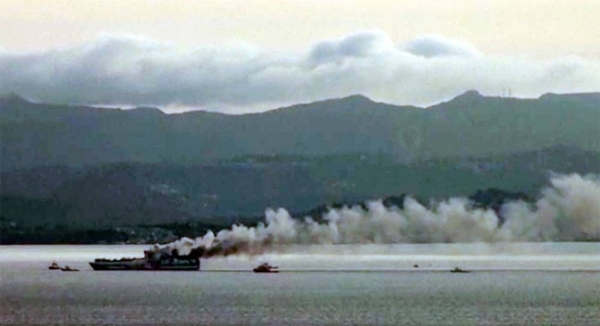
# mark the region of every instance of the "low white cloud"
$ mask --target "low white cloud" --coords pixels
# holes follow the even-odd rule
[[[444,56],[478,56],[482,54],[472,45],[466,42],[451,39],[437,35],[428,35],[419,37],[405,43],[403,49],[410,53],[428,58]]]
[[[499,95],[503,88],[511,87],[515,96],[534,97],[547,92],[571,92],[598,91],[600,87],[600,61],[591,61],[576,57],[566,57],[543,61],[518,57],[486,55],[469,43],[440,36],[428,35],[396,44],[386,33],[366,31],[331,40],[324,40],[303,51],[273,52],[250,46],[202,46],[186,48],[131,36],[103,36],[90,43],[42,52],[20,53],[0,50],[0,90],[15,92],[29,99],[47,102],[77,104],[172,107],[188,109],[201,108],[225,112],[247,112],[284,105],[350,95],[360,93],[380,101],[401,104],[427,105],[448,99],[466,90],[476,89],[484,94]]]

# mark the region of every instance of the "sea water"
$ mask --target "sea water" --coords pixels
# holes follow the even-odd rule
[[[307,325],[356,324],[426,325],[596,325],[600,319],[600,243],[513,243],[508,244],[421,244],[338,246],[302,246],[278,248],[280,252],[251,257],[239,256],[202,260],[202,270],[198,272],[94,272],[87,263],[95,258],[139,257],[148,246],[0,246],[0,324],[128,324]],[[263,261],[280,266],[279,274],[255,274],[250,270]],[[47,270],[48,265],[54,260],[61,264],[81,269],[78,273]],[[455,266],[472,272],[463,274],[448,272]]]

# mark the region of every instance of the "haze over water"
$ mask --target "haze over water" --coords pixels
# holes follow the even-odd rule
[[[302,246],[278,248],[283,252],[252,257],[243,256],[203,259],[201,272],[93,272],[86,261],[101,257],[112,258],[139,256],[148,246],[0,246],[1,323],[15,324],[48,323],[73,324],[104,324],[125,323],[148,324],[187,324],[191,323],[300,325],[313,324],[401,324],[416,325],[457,324],[511,324],[594,325],[600,317],[600,243],[499,243],[495,244],[434,244]],[[269,275],[254,274],[249,271],[264,260],[281,267],[282,273]],[[82,270],[78,273],[65,273],[46,269],[52,259]],[[455,266],[471,270],[470,274],[452,274],[447,271]]]

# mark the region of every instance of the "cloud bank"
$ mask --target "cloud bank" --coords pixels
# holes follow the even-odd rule
[[[395,44],[387,34],[376,31],[364,31],[338,39],[320,41],[302,51],[274,52],[247,45],[231,46],[207,45],[189,48],[131,36],[103,36],[90,43],[33,53],[16,53],[0,49],[0,88],[4,91],[12,91],[32,100],[54,103],[199,108],[225,112],[248,112],[283,105],[351,95],[359,93],[381,101],[399,104],[427,105],[448,99],[466,90],[476,89],[484,94],[500,95],[503,88],[511,87],[515,96],[532,97],[548,92],[569,92],[598,91],[600,87],[600,61],[585,60],[578,57],[563,57],[550,60],[537,60],[518,57],[486,55],[467,42],[436,35],[427,35]]]
[[[573,175],[555,176],[551,181],[551,186],[544,190],[538,201],[534,205],[520,201],[505,204],[500,210],[506,221],[502,225],[494,210],[475,208],[466,198],[454,198],[426,207],[413,199],[406,198],[403,210],[396,207],[387,208],[379,201],[369,202],[366,210],[358,206],[332,209],[323,216],[325,223],[318,223],[308,217],[303,220],[293,219],[285,209],[267,209],[264,222],[255,227],[236,225],[215,234],[211,231],[195,239],[185,238],[163,246],[154,246],[156,252],[170,252],[175,248],[182,254],[188,254],[194,249],[205,258],[235,254],[259,254],[285,249],[287,245],[298,244],[444,243],[451,242],[471,243],[476,242],[543,241],[600,241],[600,177]]]

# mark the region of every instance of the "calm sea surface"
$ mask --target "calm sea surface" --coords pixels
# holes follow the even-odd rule
[[[600,315],[600,243],[556,243],[522,244],[500,244],[321,246],[288,248],[280,254],[271,254],[258,257],[236,257],[202,260],[202,272],[93,272],[86,262],[101,257],[112,258],[140,256],[147,246],[0,246],[0,324],[187,324],[325,325],[336,324],[445,325],[599,325]],[[255,274],[249,271],[263,260],[279,266],[283,272],[277,274]],[[80,273],[68,273],[46,269],[53,260],[80,269]],[[456,266],[471,270],[469,274],[452,274],[447,271]]]

